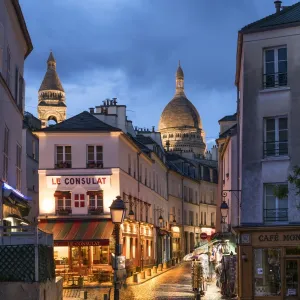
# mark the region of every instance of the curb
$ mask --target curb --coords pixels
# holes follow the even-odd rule
[[[141,282],[135,283],[130,283],[128,284],[126,283],[123,285],[128,286],[133,286],[142,284],[150,280],[167,272],[181,265],[183,263],[180,263],[175,266],[173,266],[165,270],[150,277],[146,279]],[[71,289],[93,289],[97,288],[98,289],[105,288],[109,288],[113,287],[113,284],[109,284],[111,285],[101,285],[89,286],[77,287],[79,286],[74,287],[70,286],[64,287],[62,288],[66,290]]]

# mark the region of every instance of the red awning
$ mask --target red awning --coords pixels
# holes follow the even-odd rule
[[[95,220],[91,221],[87,220],[42,220],[39,224],[40,229],[48,232],[53,233],[54,245],[67,245],[71,244],[80,246],[99,245],[109,245],[109,238],[111,237],[114,227],[112,222],[107,220]]]

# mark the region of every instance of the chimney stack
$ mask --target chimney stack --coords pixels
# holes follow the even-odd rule
[[[89,108],[91,114],[94,114],[94,108]]]
[[[281,7],[282,1],[276,0],[278,1],[274,1],[275,7],[276,9],[276,13],[279,13],[281,11]]]

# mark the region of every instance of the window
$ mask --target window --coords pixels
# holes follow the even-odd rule
[[[18,96],[19,88],[19,72],[18,67],[16,67],[15,72],[15,92],[14,90],[15,94],[15,102],[17,103],[19,100]]]
[[[35,159],[36,159],[36,145],[35,140],[32,140],[32,158]]]
[[[187,224],[187,212],[188,211],[184,210],[184,214],[183,218],[185,218],[183,220],[184,224]]]
[[[74,197],[74,206],[78,208],[79,207],[85,207],[85,195],[83,194],[75,194]]]
[[[87,167],[90,168],[103,168],[103,146],[89,145],[87,147]]]
[[[282,188],[288,187],[287,186],[287,184],[266,184],[265,187],[265,201],[264,218],[264,222],[284,222],[288,221],[288,198],[280,199],[277,198],[274,194],[278,186]]]
[[[271,88],[285,86],[287,85],[287,47],[279,47],[281,48],[267,49],[264,52],[264,88]]]
[[[189,202],[192,203],[193,203],[193,192],[192,188],[189,188]]]
[[[188,187],[184,186],[184,201],[187,201],[187,188]]]
[[[59,192],[54,195],[56,197],[57,201],[57,210],[71,210],[71,193],[69,192]]]
[[[140,164],[140,168],[139,181],[142,182],[142,164]]]
[[[25,83],[23,78],[20,74],[19,79],[19,87],[18,102],[18,106],[21,112],[22,110],[23,112],[23,105],[25,90]]]
[[[211,213],[211,226],[214,227],[215,225],[215,213]]]
[[[189,225],[193,226],[194,224],[194,215],[193,211],[189,211]]]
[[[203,225],[204,224],[203,221],[203,212],[201,212],[201,220],[200,218],[201,222],[200,224]]]
[[[7,48],[7,63],[6,68],[7,66],[6,71],[6,82],[9,88],[10,88],[10,84],[11,68],[11,55],[10,50],[11,49]]]
[[[155,172],[153,172],[153,189],[154,191],[156,186],[155,183]]]
[[[181,224],[181,212],[179,208],[178,210],[177,214],[178,212],[178,217],[177,218],[178,224]]]
[[[147,177],[148,173],[147,172],[147,168],[145,168],[145,184],[147,187]]]
[[[21,159],[22,153],[21,146],[17,144],[16,151],[16,188],[17,190],[21,190]]]
[[[207,224],[206,213],[205,211],[204,213],[204,225],[206,225]]]
[[[196,224],[194,225],[198,226],[199,225],[198,221],[199,223],[198,217],[198,213],[196,213]]]
[[[59,168],[71,168],[71,162],[72,164],[71,155],[71,146],[56,146],[56,167]]]
[[[269,118],[265,119],[265,134],[264,136],[265,140],[264,151],[264,156],[277,156],[288,155],[288,121],[287,117],[278,117],[274,118]]]
[[[103,212],[103,193],[102,191],[100,192],[96,192],[98,193],[92,192],[88,192],[89,198],[89,210],[97,210]]]
[[[133,177],[136,178],[136,160],[134,160],[133,163]]]
[[[195,202],[198,206],[198,194],[196,190],[195,193]]]
[[[9,130],[7,126],[5,126],[4,131],[4,139],[3,156],[3,172],[2,176],[4,181],[7,181],[8,175],[8,159],[9,141]]]
[[[263,249],[254,249],[254,267],[253,265],[254,273],[254,296],[263,296],[264,298],[267,296],[276,296],[281,295],[281,264],[280,266],[281,258],[281,253],[280,249],[265,248]]]
[[[132,155],[128,154],[128,174],[131,175],[131,156]]]

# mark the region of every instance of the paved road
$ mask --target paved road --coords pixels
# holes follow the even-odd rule
[[[142,284],[128,287],[121,290],[121,300],[159,300],[168,299],[185,300],[194,299],[194,295],[191,291],[191,267],[189,263],[184,263],[175,268],[156,277]],[[104,289],[87,289],[88,293],[88,299],[92,299],[103,300],[103,293],[109,291]],[[209,300],[216,300],[221,299],[220,295],[213,285],[209,287],[206,296],[202,299]],[[73,299],[77,299],[79,291],[73,290],[64,290],[64,300]],[[111,299],[113,299],[113,295],[111,295]]]

